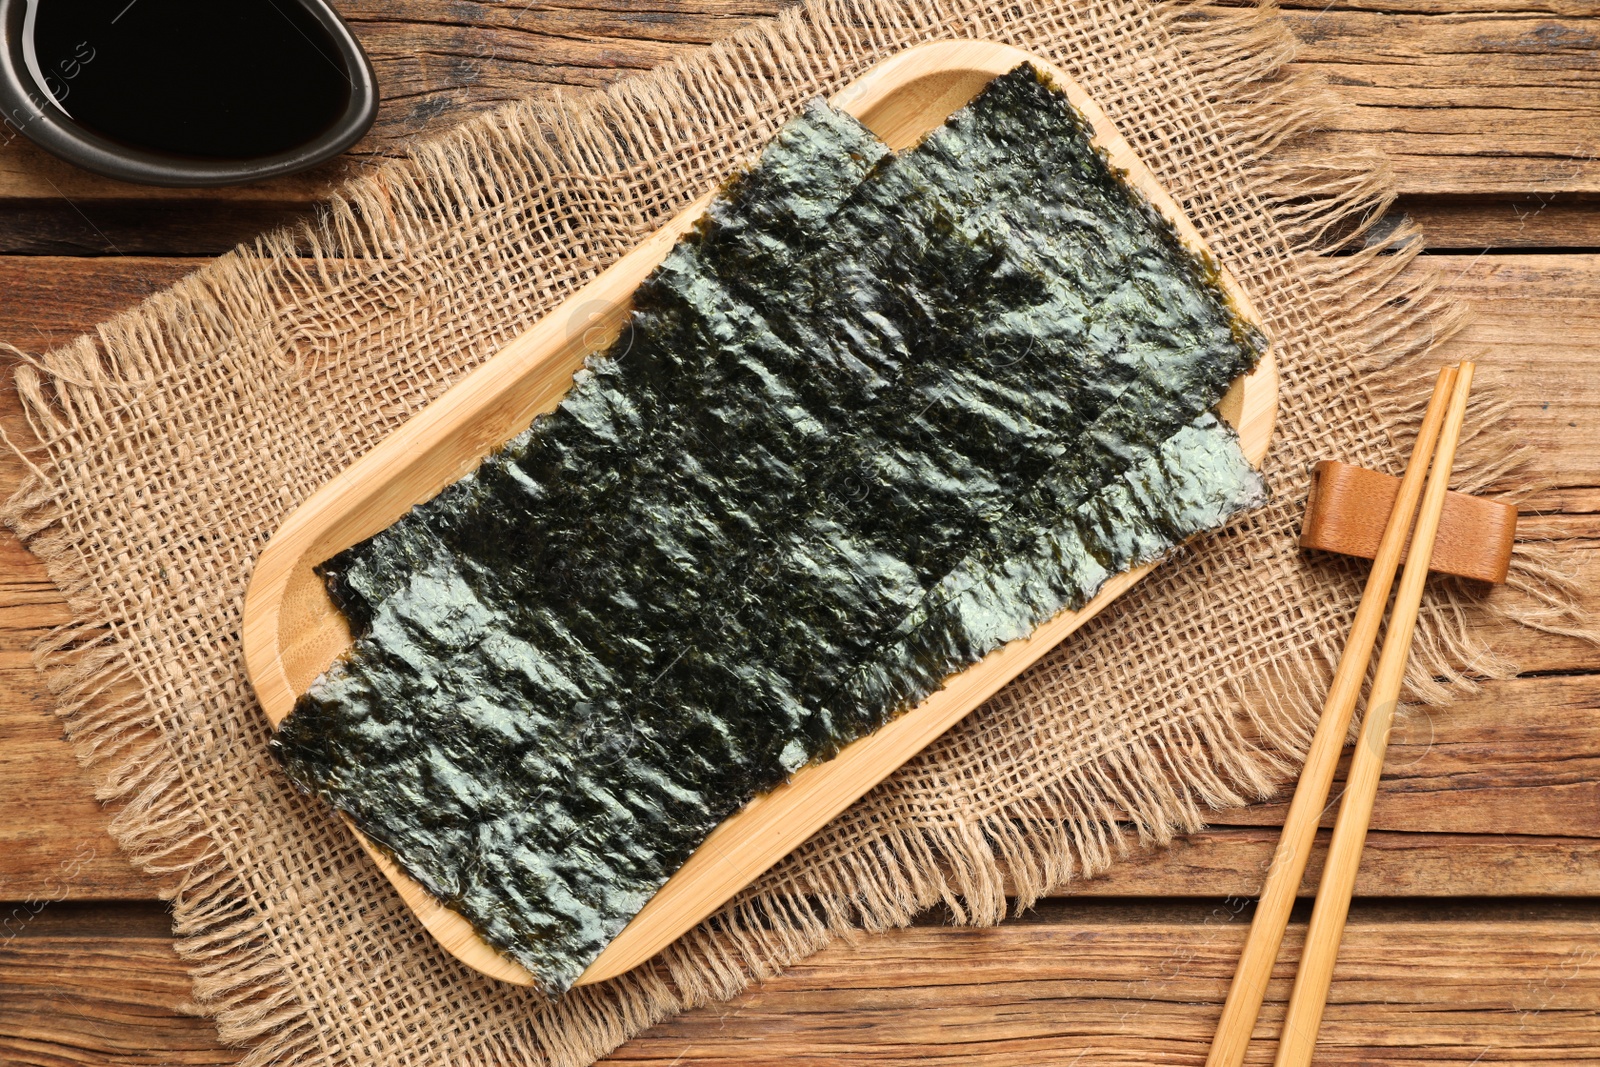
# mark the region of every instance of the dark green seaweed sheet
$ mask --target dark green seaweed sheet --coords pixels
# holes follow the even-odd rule
[[[1258,360],[1262,341],[1230,311],[1209,268],[1180,247],[1168,224],[1111,172],[1066,100],[1025,66],[998,79],[914,149],[894,155],[856,121],[818,101],[782,129],[754,169],[733,181],[637,293],[631,329],[578,375],[566,400],[459,482],[323,567],[331,592],[359,634],[354,648],[304,695],[273,743],[293,779],[345,811],[412,875],[553,991],[563,991],[718,823],[774,784],[914,705],[955,672],[1064,609],[1081,606],[1106,579],[1259,502],[1263,490],[1229,430],[1209,413],[1230,382]]]

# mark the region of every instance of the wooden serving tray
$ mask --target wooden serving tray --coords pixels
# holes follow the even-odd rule
[[[280,725],[298,697],[351,643],[351,634],[312,568],[345,548],[370,537],[477,466],[483,457],[557,405],[586,357],[609,343],[622,329],[634,290],[703,212],[713,194],[707,193],[313,495],[275,533],[256,566],[245,600],[243,634],[246,668],[271,724]],[[1148,573],[1152,564],[1113,577],[1083,610],[1059,614],[1028,638],[1005,646],[953,678],[923,703],[847,747],[831,760],[804,768],[788,782],[724,821],[577,980],[585,985],[618,975],[645,961],[711,913]],[[1210,254],[1198,233],[1088,95],[1064,72],[1011,46],[954,40],[917,46],[879,64],[830,100],[897,150],[910,147],[997,76],[1028,60],[1054,80],[1097,131],[1093,140],[1171,222],[1193,250]],[[440,904],[357,831],[364,847],[432,934],[457,958],[488,975],[518,984],[534,984],[533,975],[479,938],[465,919]],[[1218,411],[1239,432],[1246,457],[1257,466],[1266,452],[1277,403],[1277,373],[1270,353],[1255,371],[1235,382]],[[1260,325],[1246,294],[1224,268],[1220,281],[1242,315]]]

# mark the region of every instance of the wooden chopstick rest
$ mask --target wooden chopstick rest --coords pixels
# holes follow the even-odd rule
[[[1400,485],[1400,479],[1339,461],[1324,461],[1316,464],[1300,540],[1300,546],[1374,560]],[[1515,506],[1452,491],[1446,494],[1429,570],[1497,584],[1505,582],[1518,519]],[[1407,557],[1409,542],[1401,555],[1401,564]]]

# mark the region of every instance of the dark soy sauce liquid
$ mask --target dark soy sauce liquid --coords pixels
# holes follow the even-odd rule
[[[191,157],[245,159],[275,154],[306,143],[331,127],[348,105],[351,80],[333,40],[297,0],[39,0],[34,41],[39,64],[50,93],[80,127],[130,146]]]

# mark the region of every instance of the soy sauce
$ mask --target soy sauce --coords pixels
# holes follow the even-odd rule
[[[312,140],[334,125],[350,101],[351,76],[334,41],[301,0],[37,0],[33,42],[47,93],[82,128],[134,148],[212,159],[246,159],[277,154]]]

